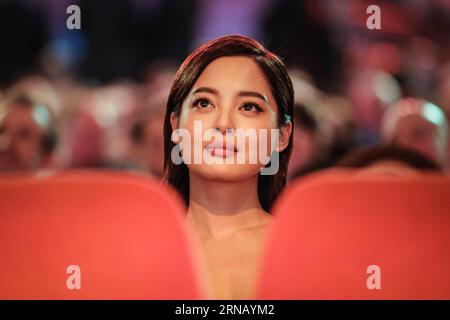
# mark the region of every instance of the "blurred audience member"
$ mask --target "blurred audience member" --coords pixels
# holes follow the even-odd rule
[[[66,135],[67,146],[69,150],[66,154],[66,167],[105,167],[124,168],[126,156],[129,148],[127,130],[131,115],[135,112],[136,104],[136,94],[134,86],[128,83],[116,83],[108,86],[103,86],[87,89],[81,96],[75,106],[71,118],[67,123],[69,129]]]
[[[105,164],[103,142],[103,132],[101,128],[90,113],[83,111],[79,111],[72,120],[70,131],[70,137],[68,141],[69,155],[67,166],[71,168],[88,168],[103,167]]]
[[[150,110],[135,122],[130,131],[130,135],[132,142],[132,146],[130,154],[131,161],[136,169],[148,172],[157,177],[163,177],[163,155],[164,151],[163,140],[163,127],[164,113],[160,110]]]
[[[373,173],[395,175],[401,175],[413,173],[417,173],[419,171],[427,171],[440,172],[441,170],[440,166],[432,160],[413,150],[393,145],[379,145],[360,149],[351,152],[342,158],[337,163],[337,167],[360,168],[365,168],[364,173]]]
[[[318,89],[315,84],[310,74],[303,70],[299,68],[292,68],[288,70],[294,89],[294,102],[301,105],[305,106],[309,110],[314,113],[318,110],[315,108],[319,105],[325,94]]]
[[[381,120],[386,108],[401,97],[401,92],[400,87],[396,80],[389,74],[368,69],[364,71],[359,70],[350,77],[349,83],[347,89],[347,95],[354,106],[353,115],[356,128],[355,135],[357,145],[369,145],[378,142],[379,138],[379,131]]]
[[[40,103],[35,103],[30,99],[24,96],[13,96],[4,100],[0,106],[0,171],[33,170],[51,167],[53,154],[56,144],[56,132],[53,117],[49,108]]]
[[[307,173],[321,168],[325,165],[320,157],[320,143],[318,123],[312,114],[303,106],[299,105],[295,105],[294,110],[294,123],[293,138],[294,144],[289,164],[288,173],[289,180]]]
[[[167,61],[161,60],[159,62],[149,66],[144,77],[145,80],[141,87],[139,108],[133,117],[132,123],[129,127],[129,136],[131,143],[127,158],[127,162],[135,169],[151,174],[157,177],[163,177],[163,124],[166,101],[169,94],[176,71],[176,67],[171,60]]]
[[[39,102],[49,108],[52,114],[57,118],[61,108],[60,99],[57,90],[53,84],[49,81],[47,77],[41,75],[36,73],[30,73],[20,78],[9,87],[7,89],[5,94],[8,96],[15,96],[24,95],[35,103]]]
[[[327,151],[328,163],[333,163],[344,154],[348,152],[353,147],[354,141],[354,131],[353,106],[348,99],[342,96],[328,96],[323,99],[318,106],[320,111],[320,115],[319,120],[322,124],[323,129],[328,137],[327,146]]]
[[[432,103],[424,100],[412,98],[406,98],[398,101],[387,109],[383,119],[382,128],[382,132],[383,140],[387,143],[391,143],[414,150],[431,159],[445,168],[447,161],[448,135],[448,123],[444,113],[439,107]]]

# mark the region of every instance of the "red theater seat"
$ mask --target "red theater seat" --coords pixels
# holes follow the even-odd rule
[[[365,176],[352,172],[327,172],[314,175],[289,187],[274,208],[275,219],[262,269],[257,298],[262,299],[450,299],[450,178],[435,176],[415,176],[407,177]],[[373,288],[376,279],[380,280],[381,289]],[[367,267],[378,266],[380,273],[375,272]]]
[[[203,297],[196,263],[193,259],[190,238],[183,224],[183,209],[180,201],[171,190],[166,190],[158,182],[140,176],[114,172],[93,172],[75,171],[46,176],[14,175],[0,175],[0,299],[198,299]],[[81,289],[68,289],[67,279],[71,288],[76,283],[81,284]],[[78,266],[80,270],[66,269],[72,265]]]

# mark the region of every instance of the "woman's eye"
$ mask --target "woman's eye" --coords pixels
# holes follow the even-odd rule
[[[251,103],[247,103],[240,107],[245,111],[254,112],[261,112],[262,110],[257,104]]]
[[[209,100],[202,98],[196,100],[195,101],[193,104],[195,107],[203,108],[206,108],[212,104],[209,101]]]

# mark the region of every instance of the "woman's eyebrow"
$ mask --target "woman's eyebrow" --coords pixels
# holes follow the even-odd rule
[[[194,95],[198,93],[204,92],[205,93],[210,93],[216,95],[218,95],[218,91],[216,89],[208,87],[201,87],[197,88],[192,91],[192,95]]]
[[[250,91],[246,90],[248,91],[240,91],[238,94],[239,97],[253,97],[258,98],[262,100],[267,104],[268,104],[268,98],[264,95],[258,92],[254,91]],[[201,87],[197,88],[192,91],[192,95],[194,95],[198,93],[208,93],[216,95],[219,95],[218,90],[215,89],[210,87]]]
[[[267,104],[268,104],[268,98],[264,95],[258,92],[254,91],[240,91],[238,94],[238,96],[243,97],[253,97],[258,98],[262,100]]]

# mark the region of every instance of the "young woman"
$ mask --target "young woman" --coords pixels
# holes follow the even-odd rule
[[[212,299],[240,299],[251,298],[264,241],[271,219],[269,212],[272,205],[285,186],[287,168],[292,146],[293,86],[282,61],[256,41],[242,36],[226,36],[206,43],[188,57],[177,72],[168,100],[164,126],[165,152],[165,169],[167,182],[179,191],[187,206],[187,219],[199,240],[207,263],[208,276],[212,287]],[[195,137],[196,130],[213,132],[215,138],[202,140],[199,144],[203,153],[222,161],[232,156],[234,160],[242,152],[246,152],[244,163],[237,161],[228,162],[186,161],[185,154],[194,154],[192,146],[196,145],[195,141],[181,148],[182,163],[174,161],[174,148],[185,141],[172,133],[181,129]],[[278,156],[279,164],[274,174],[262,175],[261,169],[269,167],[272,161],[249,161],[250,154],[257,149],[267,155]],[[252,150],[250,138],[239,144],[233,133],[239,130],[255,130],[264,134],[255,135],[258,147]],[[268,140],[273,149],[264,149],[261,139]],[[279,133],[276,140],[268,134],[272,129]]]

